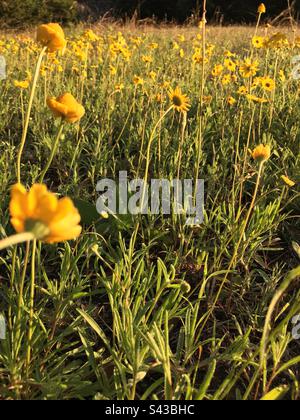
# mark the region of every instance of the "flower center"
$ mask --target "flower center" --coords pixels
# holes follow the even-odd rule
[[[38,240],[42,240],[46,238],[50,233],[50,230],[48,226],[44,223],[38,220],[31,219],[27,219],[25,225],[25,230],[34,234],[35,238]]]
[[[179,107],[182,106],[182,100],[179,96],[175,95],[173,97],[173,103],[174,105]]]

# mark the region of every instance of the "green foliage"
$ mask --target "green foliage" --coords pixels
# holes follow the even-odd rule
[[[16,1],[4,0],[0,2],[0,25],[3,27],[22,27],[46,21],[55,21],[60,22],[71,21],[76,18],[77,14],[76,2],[73,0],[28,0]]]

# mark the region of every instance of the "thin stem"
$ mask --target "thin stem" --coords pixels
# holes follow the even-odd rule
[[[23,233],[17,234],[4,239],[0,241],[0,251],[12,246],[15,245],[30,241],[32,241],[35,237],[33,233],[29,232],[25,232]]]
[[[20,333],[21,331],[21,311],[23,302],[23,298],[25,281],[26,273],[28,265],[30,246],[30,242],[26,242],[26,250],[23,269],[19,288],[18,305],[17,315],[16,322],[16,337],[15,335],[16,349],[15,356],[16,358],[18,354]]]
[[[31,278],[30,299],[30,305],[29,322],[28,339],[27,356],[26,361],[27,373],[28,375],[28,371],[31,360],[31,348],[33,333],[33,325],[34,309],[35,287],[35,271],[36,257],[37,241],[35,240],[34,239],[33,243],[31,267]]]
[[[255,36],[257,36],[258,31],[261,19],[262,13],[259,13],[259,14],[256,27],[255,32]]]
[[[180,177],[181,161],[182,161],[183,149],[184,144],[185,132],[187,124],[187,114],[186,111],[183,115],[182,122],[181,135],[180,140],[178,153],[177,158],[178,165],[177,172],[177,179],[181,178]]]
[[[202,151],[204,121],[203,114],[203,104],[205,84],[205,78],[206,44],[206,12],[207,14],[206,5],[206,0],[203,0],[203,4],[202,27],[202,62],[201,71],[200,90],[200,94],[198,111],[199,121],[199,134],[197,140],[197,158],[195,172],[195,196],[196,194],[198,181],[198,177],[201,159]]]
[[[38,80],[42,62],[45,53],[48,47],[44,47],[40,54],[37,64],[32,86],[31,91],[29,102],[27,110],[26,116],[21,142],[20,148],[18,153],[17,162],[17,175],[18,183],[22,182],[21,181],[21,164],[22,154],[25,146],[28,129],[29,125],[31,112],[34,98]]]
[[[40,179],[40,183],[43,183],[45,176],[51,165],[55,155],[56,154],[59,143],[63,130],[64,126],[64,122],[62,122],[58,131],[58,133],[52,148],[52,151],[49,158],[47,163],[41,175]]]

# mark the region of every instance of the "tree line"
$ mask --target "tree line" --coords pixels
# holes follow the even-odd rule
[[[182,23],[192,16],[199,18],[202,13],[202,0],[77,0],[0,0],[0,25],[7,27],[26,26],[40,21],[51,20],[65,22],[74,22],[87,19],[94,21],[98,20],[105,14],[112,17],[122,19],[142,19],[152,18],[158,21],[174,21]],[[260,2],[256,0],[207,0],[207,16],[212,22],[237,23],[247,23],[255,21],[257,8]],[[278,15],[292,5],[294,15],[300,12],[300,0],[265,0],[267,11],[266,17],[271,18]]]

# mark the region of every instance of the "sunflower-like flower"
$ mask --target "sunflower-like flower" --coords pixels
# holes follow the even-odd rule
[[[228,105],[232,106],[235,105],[236,101],[237,102],[235,98],[231,96],[230,95],[227,99],[227,101]]]
[[[185,113],[183,112],[188,112],[191,106],[190,107],[190,102],[188,97],[186,96],[188,95],[183,94],[180,88],[176,86],[175,90],[171,89],[169,92],[169,97],[172,103],[174,109],[180,112]]]
[[[31,232],[36,239],[48,243],[56,243],[76,239],[80,234],[82,230],[80,223],[80,216],[71,199],[67,198],[58,199],[56,195],[48,191],[46,186],[41,184],[35,184],[28,193],[22,184],[17,184],[12,187],[11,195],[10,208],[11,222],[17,233]]]
[[[261,79],[261,85],[264,90],[267,91],[271,92],[272,91],[275,89],[275,81],[269,77],[265,77]]]
[[[143,86],[144,84],[144,80],[140,77],[136,75],[135,75],[133,79],[133,82],[135,86]]]
[[[238,94],[244,96],[248,94],[248,88],[245,86],[240,86],[238,90]]]
[[[257,60],[253,61],[249,58],[248,57],[240,67],[240,71],[241,75],[245,78],[249,78],[256,75],[258,71],[259,66],[259,62]]]
[[[70,93],[66,93],[59,97],[55,98],[51,97],[47,99],[47,104],[48,106],[56,117],[60,117],[64,120],[70,123],[74,123],[80,120],[85,114],[85,110],[83,106],[77,102],[77,100]]]
[[[260,49],[264,47],[265,43],[265,39],[263,37],[259,36],[254,36],[252,39],[252,44],[255,48]]]
[[[265,145],[261,144],[262,145],[257,146],[252,153],[252,158],[260,163],[267,161],[270,158],[271,154],[271,148],[269,145]]]
[[[226,58],[224,61],[224,65],[229,71],[234,72],[236,69],[236,63],[232,60],[230,58]]]
[[[39,26],[37,30],[37,41],[47,48],[48,53],[54,53],[54,52],[63,50],[66,46],[66,42],[64,32],[60,25],[56,23],[50,23],[48,24],[44,24]]]

